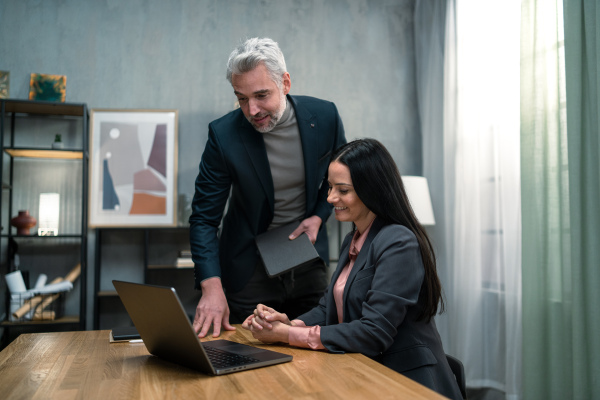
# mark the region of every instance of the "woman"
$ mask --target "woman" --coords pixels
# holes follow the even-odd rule
[[[433,318],[443,307],[440,282],[437,275],[434,252],[425,230],[418,222],[410,205],[398,170],[391,156],[382,144],[373,139],[362,139],[348,143],[336,150],[328,170],[329,193],[327,201],[334,206],[336,219],[340,221],[352,221],[355,229],[345,239],[342,245],[339,262],[330,284],[317,307],[293,320],[271,308],[260,304],[241,326],[252,331],[254,337],[266,343],[282,342],[301,347],[326,350],[333,353],[359,352],[448,397],[458,399],[462,398],[454,376],[447,362],[440,338]]]

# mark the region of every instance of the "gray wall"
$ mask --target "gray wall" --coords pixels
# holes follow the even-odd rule
[[[178,193],[191,196],[199,160],[207,137],[207,123],[232,109],[235,98],[225,76],[225,63],[229,53],[244,37],[267,36],[277,40],[285,55],[292,82],[291,93],[310,95],[334,101],[338,107],[349,139],[368,136],[380,139],[393,154],[402,174],[421,175],[421,139],[416,97],[413,22],[414,0],[126,0],[1,0],[0,5],[0,70],[10,71],[10,98],[26,99],[29,87],[29,73],[67,74],[67,102],[84,102],[91,108],[118,108],[179,109],[179,162]]]

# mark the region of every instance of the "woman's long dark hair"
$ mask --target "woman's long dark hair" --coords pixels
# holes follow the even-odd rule
[[[385,147],[377,139],[357,139],[338,148],[332,157],[332,162],[338,162],[348,167],[356,194],[369,210],[385,222],[403,225],[413,232],[417,239],[424,266],[425,273],[420,295],[424,298],[425,304],[418,317],[419,320],[425,319],[428,321],[438,313],[438,304],[440,312],[444,312],[444,304],[441,284],[437,274],[434,250],[426,232],[418,221],[410,204],[398,169],[392,157]]]

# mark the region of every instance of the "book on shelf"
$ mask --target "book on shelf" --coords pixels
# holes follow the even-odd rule
[[[191,257],[178,257],[175,264],[176,267],[179,268],[193,267],[194,265],[192,258]]]
[[[191,250],[180,250],[179,253],[179,257],[182,258],[191,258],[192,256]]]

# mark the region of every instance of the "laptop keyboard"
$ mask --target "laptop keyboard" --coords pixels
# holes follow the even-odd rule
[[[214,367],[217,368],[226,368],[254,362],[258,362],[259,360],[254,358],[238,354],[233,353],[219,349],[204,344],[204,348]]]

